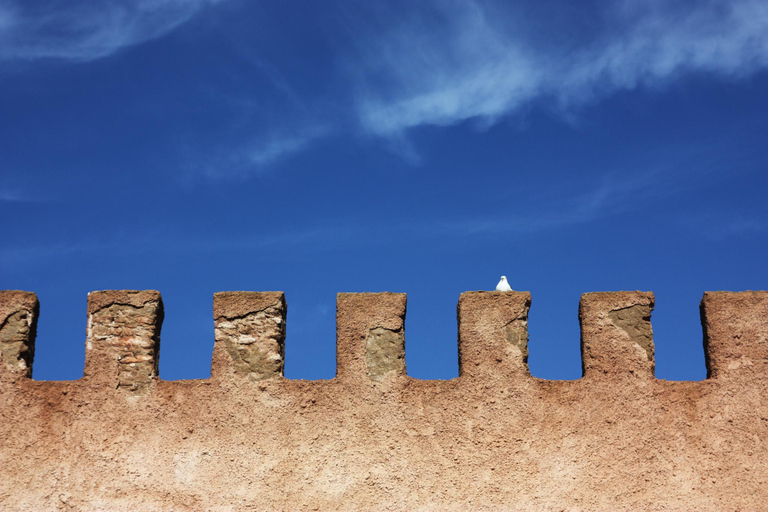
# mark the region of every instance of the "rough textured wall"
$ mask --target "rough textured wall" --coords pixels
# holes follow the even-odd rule
[[[756,510],[764,510],[768,501],[768,372],[768,292],[705,293],[701,308],[709,378],[700,382],[671,382],[655,379],[650,315],[655,301],[649,292],[586,293],[580,303],[584,378],[574,381],[547,381],[530,377],[527,366],[527,316],[531,295],[521,292],[467,292],[458,304],[460,377],[447,381],[419,381],[406,376],[404,360],[405,294],[339,294],[337,308],[337,378],[324,381],[296,381],[282,378],[286,306],[283,293],[223,293],[214,295],[215,340],[211,380],[161,381],[156,372],[163,304],[158,292],[106,291],[89,294],[85,377],[73,382],[40,382],[30,379],[37,308],[37,297],[28,292],[0,292],[0,510]]]

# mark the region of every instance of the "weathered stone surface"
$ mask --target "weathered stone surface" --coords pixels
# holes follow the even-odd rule
[[[147,390],[151,382],[157,375],[157,369],[163,311],[162,299],[158,291],[135,291],[118,290],[91,292],[88,297],[88,325],[86,345],[86,363],[84,373],[84,378],[103,382],[107,385],[128,390],[134,393],[142,393]]]
[[[214,294],[215,348],[217,359],[221,360],[213,373],[220,374],[232,369],[236,375],[245,376],[253,380],[261,380],[283,376],[284,364],[286,305],[283,292],[221,292]],[[224,351],[229,355],[228,360],[219,353]]]
[[[405,358],[404,320],[406,309],[406,295],[401,293],[386,293],[339,293],[337,297],[337,378],[355,381],[367,378],[370,381],[380,381],[388,378],[406,377]]]
[[[598,377],[605,374],[625,374],[645,378],[653,378],[655,365],[653,336],[650,320],[655,298],[651,292],[598,292],[584,294],[580,302],[580,317],[582,337],[582,360],[585,377]]]
[[[582,301],[582,327],[592,365],[586,378],[573,381],[549,381],[530,377],[525,366],[525,324],[531,297],[526,293],[463,293],[459,306],[462,376],[448,381],[420,381],[404,375],[397,363],[406,305],[404,294],[341,294],[338,299],[339,377],[321,382],[273,378],[254,382],[232,372],[230,377],[171,382],[150,378],[147,393],[134,395],[89,377],[73,382],[39,382],[28,378],[0,380],[0,510],[221,511],[276,510],[585,510],[624,511],[646,510],[763,511],[768,497],[768,376],[765,354],[767,292],[705,295],[702,307],[713,377],[701,382],[672,382],[655,379],[649,369],[652,295],[635,292],[587,295]],[[90,323],[110,351],[125,333],[157,333],[129,313],[149,312],[156,296],[128,294],[120,303],[101,295],[93,297]],[[215,318],[247,318],[276,304],[274,295],[264,294],[214,301]],[[213,365],[235,366],[223,344],[216,342]],[[265,320],[244,325],[245,337],[275,329]]]
[[[701,303],[702,322],[704,329],[705,351],[708,373],[713,377],[722,377],[742,375],[749,376],[751,372],[768,370],[768,298],[768,292],[760,291],[749,291],[745,292],[706,292]]]
[[[484,378],[500,377],[507,378],[516,374],[528,376],[528,337],[527,324],[531,298],[528,292],[479,292],[462,292],[457,308],[459,331],[459,370],[460,376]]]
[[[381,381],[387,374],[392,373],[396,375],[405,375],[406,371],[405,362],[405,353],[404,330],[394,331],[381,327],[375,327],[370,330],[365,342],[367,374],[372,380]]]
[[[27,377],[31,376],[34,351],[34,344],[39,306],[36,294],[29,292],[11,290],[9,291],[0,291],[0,374],[5,373],[13,375]]]

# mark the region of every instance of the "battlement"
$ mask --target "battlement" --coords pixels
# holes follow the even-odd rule
[[[159,291],[113,290],[92,292],[88,295],[86,357],[83,381],[97,382],[138,393],[145,392],[156,380],[164,306]],[[215,335],[212,375],[214,380],[227,376],[255,381],[283,378],[287,305],[283,292],[222,292],[214,294],[213,311]],[[650,316],[655,304],[652,292],[589,292],[581,297],[579,312],[584,378],[606,375],[631,375],[637,378],[651,378],[654,373],[654,344]],[[516,379],[528,377],[528,313],[532,299],[528,292],[465,292],[460,298],[457,309],[460,378]],[[340,293],[337,300],[337,381],[366,379],[377,382],[406,377],[405,356],[405,335],[406,295],[401,293]],[[723,377],[768,359],[765,322],[768,318],[768,292],[708,292],[700,302],[708,378]],[[34,292],[0,291],[0,367],[5,374],[31,377],[39,303]]]
[[[405,293],[341,293],[337,299],[337,377],[315,382],[283,378],[287,306],[283,292],[224,292],[213,295],[214,346],[210,379],[165,382],[157,376],[164,303],[158,291],[95,291],[88,295],[85,369],[79,381],[43,382],[31,379],[39,304],[34,292],[0,291],[0,509],[27,509],[198,510],[386,508],[405,509],[541,509],[577,507],[629,510],[662,503],[673,509],[759,508],[768,496],[768,404],[768,292],[706,292],[700,305],[708,378],[699,382],[673,382],[655,379],[651,317],[655,297],[649,292],[604,292],[583,294],[579,305],[583,378],[575,381],[551,381],[533,378],[528,371],[528,312],[532,301],[528,292],[465,292],[457,306],[459,378],[442,381],[417,380],[407,376],[405,361]]]

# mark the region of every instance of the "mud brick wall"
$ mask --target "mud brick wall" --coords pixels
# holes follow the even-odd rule
[[[579,306],[584,377],[574,381],[537,380],[528,371],[527,325],[532,296],[524,292],[466,292],[457,303],[460,377],[440,382],[411,379],[405,369],[405,294],[388,293],[339,294],[337,305],[337,376],[331,380],[309,381],[284,379],[286,300],[281,292],[226,292],[215,294],[213,308],[215,332],[211,379],[164,382],[157,374],[163,306],[157,291],[106,291],[89,293],[87,309],[86,364],[80,381],[46,382],[31,380],[38,302],[33,292],[0,291],[0,510],[575,510],[765,510],[768,493],[768,292],[707,292],[700,307],[708,378],[698,382],[673,382],[655,379],[652,325],[653,294],[645,292],[585,293]]]

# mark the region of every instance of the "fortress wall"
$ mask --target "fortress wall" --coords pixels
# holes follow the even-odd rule
[[[653,294],[644,292],[585,293],[579,305],[584,378],[574,381],[549,381],[531,377],[527,365],[527,317],[532,298],[526,292],[466,292],[458,302],[460,376],[448,381],[423,381],[407,377],[405,362],[406,295],[393,293],[339,294],[337,304],[337,377],[331,380],[307,381],[284,379],[286,301],[281,292],[223,292],[214,295],[215,338],[211,379],[164,382],[156,376],[164,305],[157,291],[101,291],[88,294],[85,374],[79,381],[47,382],[31,380],[38,301],[32,292],[0,291],[0,510],[763,510],[768,499],[768,389],[768,292],[707,292],[701,305],[708,379],[698,382],[673,382],[655,379],[652,327]]]

